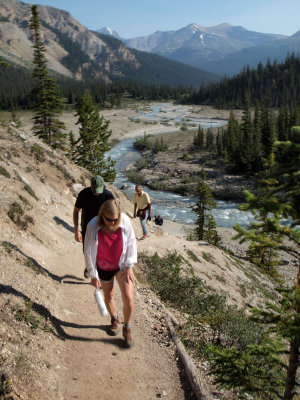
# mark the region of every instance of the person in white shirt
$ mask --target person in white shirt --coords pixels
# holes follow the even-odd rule
[[[87,226],[84,245],[84,253],[86,266],[91,278],[91,283],[94,287],[98,288],[102,286],[105,303],[111,318],[111,324],[108,331],[109,335],[118,335],[118,330],[119,318],[116,312],[116,307],[114,297],[114,277],[117,281],[122,295],[124,320],[123,335],[127,347],[131,347],[133,343],[131,335],[131,324],[134,308],[133,294],[135,277],[133,271],[133,266],[137,261],[137,249],[135,235],[129,217],[121,213],[119,201],[115,200],[108,200],[101,206],[98,216],[93,218]]]

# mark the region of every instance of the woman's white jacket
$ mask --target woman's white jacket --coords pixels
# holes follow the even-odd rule
[[[128,216],[122,213],[120,226],[122,234],[123,246],[123,250],[120,258],[119,265],[121,271],[125,268],[132,268],[133,264],[137,262],[137,249],[135,235],[130,220]],[[96,216],[88,223],[84,243],[84,254],[86,267],[89,273],[91,278],[98,278],[98,274],[96,264],[97,260],[98,244],[98,231],[102,228],[97,223],[98,216]]]

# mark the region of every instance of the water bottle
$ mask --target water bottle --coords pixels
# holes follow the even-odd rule
[[[108,314],[108,313],[103,297],[100,287],[95,290],[94,296],[100,312],[102,316],[107,316]]]

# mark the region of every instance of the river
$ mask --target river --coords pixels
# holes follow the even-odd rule
[[[193,197],[185,196],[170,192],[153,190],[149,188],[144,188],[150,196],[152,204],[152,216],[160,214],[165,219],[188,224],[194,223],[195,215],[189,206],[197,200]],[[134,193],[135,183],[129,182],[127,178],[124,174],[126,167],[141,157],[140,153],[134,150],[133,144],[137,137],[133,137],[124,139],[114,146],[107,155],[116,161],[117,178],[114,183],[115,187],[122,188],[131,200]],[[149,112],[140,112],[142,121],[153,121],[162,119],[171,123],[182,122],[193,125],[199,125],[205,128],[213,126],[224,126],[227,121],[218,119],[201,118],[201,119],[189,117],[184,110],[178,112],[173,104],[169,103],[162,103],[164,104],[154,105]],[[238,203],[229,201],[217,201],[217,208],[212,209],[212,213],[218,227],[231,227],[237,223],[245,227],[253,219],[252,214],[238,210]],[[152,132],[151,128],[147,131],[147,126],[141,134],[148,133]]]

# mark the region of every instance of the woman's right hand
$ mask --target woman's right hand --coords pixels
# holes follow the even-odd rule
[[[97,278],[91,278],[91,284],[96,288],[100,288],[101,286],[100,280]]]

